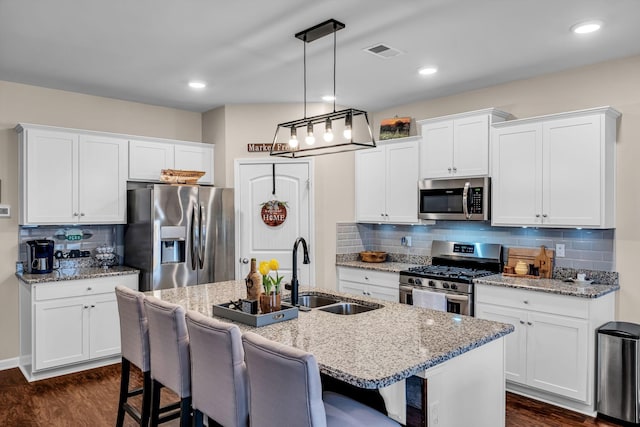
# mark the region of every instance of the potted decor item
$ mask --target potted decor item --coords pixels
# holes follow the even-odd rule
[[[272,259],[269,261],[261,261],[260,263],[259,270],[262,275],[262,281],[265,292],[260,295],[260,309],[263,314],[281,310],[281,283],[284,276],[278,276],[279,263],[276,259]],[[275,278],[269,275],[272,270],[275,271]]]

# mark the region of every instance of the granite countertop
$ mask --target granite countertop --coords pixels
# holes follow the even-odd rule
[[[34,284],[50,282],[84,279],[89,279],[93,278],[123,275],[138,274],[140,270],[126,266],[113,266],[106,269],[99,267],[88,267],[61,269],[55,270],[51,273],[43,274],[15,273],[16,277],[21,281],[27,284]]]
[[[390,262],[372,263],[355,260],[353,261],[337,261],[336,266],[356,268],[379,271],[392,272],[396,273],[418,265],[418,264],[407,263],[399,262]]]
[[[258,328],[237,323],[242,331],[250,330],[272,340],[306,350],[314,354],[317,359],[321,372],[361,388],[373,389],[387,386],[510,333],[514,330],[512,325],[363,297],[359,297],[355,300],[384,304],[382,308],[355,315],[345,316],[325,312],[314,309],[309,312],[299,312],[299,318]],[[230,281],[210,284],[147,292],[156,297],[211,316],[213,304],[226,302],[246,297],[245,284],[241,281]],[[333,295],[345,301],[354,301],[353,295],[317,288],[301,288],[299,291]],[[223,321],[232,322],[228,319],[217,318]]]
[[[597,298],[620,289],[619,284],[597,284],[583,285],[556,279],[537,279],[513,277],[497,274],[476,279],[473,280],[475,284],[491,285],[512,288],[551,293],[569,296],[588,298]]]

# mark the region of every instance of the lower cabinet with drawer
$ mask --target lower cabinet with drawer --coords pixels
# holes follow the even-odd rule
[[[30,285],[22,283],[20,293],[21,315],[21,346],[20,367],[27,379],[31,381],[112,363],[118,359],[120,352],[120,335],[118,310],[114,289],[118,284],[137,290],[138,280],[137,274],[43,283]]]
[[[505,377],[507,381],[507,390],[552,402],[590,415],[594,414],[595,340],[595,330],[602,324],[614,318],[614,298],[613,293],[594,299],[486,285],[475,284],[476,305],[475,309],[476,317],[515,325],[515,331],[505,338]]]
[[[399,278],[398,273],[376,271],[356,268],[342,267],[337,267],[338,287],[339,291],[352,294],[356,296],[365,296],[382,300],[397,302],[399,301]]]

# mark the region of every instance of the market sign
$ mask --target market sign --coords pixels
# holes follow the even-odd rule
[[[251,143],[247,145],[247,152],[270,152],[271,148],[273,144],[269,143]],[[288,144],[276,143],[274,149],[277,151],[287,151],[290,149]]]

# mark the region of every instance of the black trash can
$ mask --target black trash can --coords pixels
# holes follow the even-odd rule
[[[639,357],[640,343],[640,325],[627,322],[609,322],[599,327],[597,333],[597,413],[602,415],[629,423],[640,423],[640,361]]]

